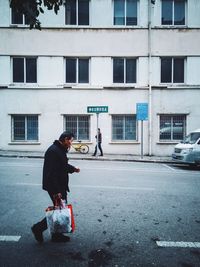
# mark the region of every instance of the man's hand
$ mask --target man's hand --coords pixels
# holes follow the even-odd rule
[[[80,168],[75,168],[75,172],[78,173],[80,172]]]
[[[54,206],[61,206],[61,204],[62,194],[60,193],[55,194],[53,195],[54,201]]]
[[[60,193],[55,194],[53,196],[54,200],[60,200],[62,198],[62,194]]]

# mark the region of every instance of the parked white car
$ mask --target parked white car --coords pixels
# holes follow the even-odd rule
[[[174,151],[174,152],[172,155],[172,159],[177,162],[180,162],[193,165],[200,165],[200,129],[196,129],[198,130],[193,131],[188,135],[185,138],[185,139],[175,146]]]

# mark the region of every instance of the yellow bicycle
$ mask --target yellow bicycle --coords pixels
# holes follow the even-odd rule
[[[83,143],[80,142],[82,141],[77,141],[80,143],[76,144],[72,144],[72,146],[75,150],[76,151],[82,154],[87,154],[89,151],[89,146]]]

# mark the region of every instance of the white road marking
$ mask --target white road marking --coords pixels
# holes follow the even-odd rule
[[[156,241],[156,242],[159,247],[173,247],[188,248],[200,248],[200,242],[184,242],[182,241],[178,242],[174,242],[170,241],[171,242],[163,241]]]
[[[154,191],[155,189],[155,188],[139,187],[131,187],[115,186],[104,186],[98,185],[100,186],[96,185],[98,186],[92,185],[72,185],[69,187],[74,188],[72,187],[79,188],[91,188],[100,189],[98,188],[103,189],[111,189],[128,190],[141,190]],[[18,183],[15,185],[20,185],[24,186],[22,185],[29,186],[40,186],[43,184],[31,183]]]
[[[22,185],[35,186],[42,186],[42,184],[38,183],[16,183],[16,185]]]
[[[175,169],[166,164],[162,164],[163,166],[173,171],[177,171]]]
[[[139,187],[131,187],[115,186],[104,186],[98,185],[100,186],[86,185],[71,185],[71,187],[89,188],[95,188],[99,189],[97,188],[106,189],[112,189],[127,190],[143,190],[154,191],[155,189],[155,188]]]
[[[7,242],[18,242],[21,237],[22,236],[10,236],[6,235],[4,236],[0,236],[0,241]]]

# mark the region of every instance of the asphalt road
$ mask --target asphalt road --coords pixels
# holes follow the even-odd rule
[[[11,266],[48,266],[87,267],[106,266],[120,267],[136,266],[147,267],[151,266],[168,267],[195,267],[200,266],[200,223],[200,197],[199,193],[200,185],[200,169],[190,169],[171,165],[152,163],[127,162],[71,161],[71,163],[81,168],[81,173],[70,175],[70,185],[71,191],[67,202],[73,203],[76,225],[76,231],[71,235],[71,242],[63,244],[51,243],[48,231],[44,234],[45,241],[41,246],[35,241],[30,230],[31,225],[44,217],[44,210],[51,202],[46,192],[41,189],[42,159],[26,159],[0,158],[0,199],[1,203],[0,216],[0,266],[4,267]],[[158,247],[158,241],[162,242],[169,247]],[[183,242],[181,243],[165,243],[170,242]]]

